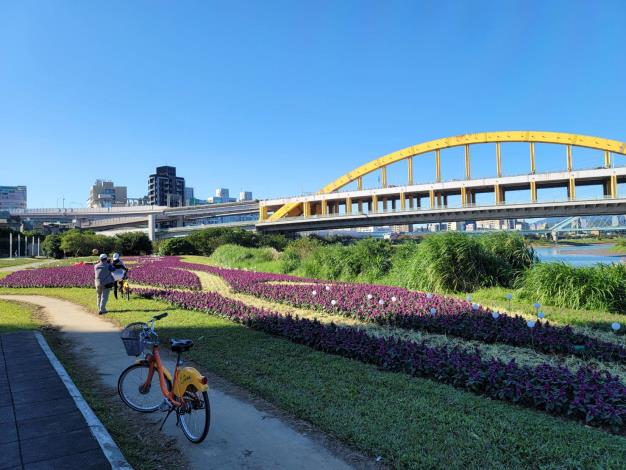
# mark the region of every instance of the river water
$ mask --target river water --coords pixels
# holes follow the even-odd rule
[[[577,246],[563,245],[558,245],[554,247],[535,247],[535,252],[541,261],[546,262],[558,262],[562,261],[575,266],[589,266],[600,263],[626,262],[626,256],[614,253],[608,250],[614,245],[610,244],[596,244],[594,245],[581,245]]]

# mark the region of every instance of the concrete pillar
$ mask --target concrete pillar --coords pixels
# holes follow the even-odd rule
[[[149,214],[148,217],[148,236],[151,242],[156,240],[156,214]],[[266,206],[260,206],[263,208],[267,209]],[[267,210],[265,212],[266,216],[267,214]]]
[[[568,186],[568,200],[573,201],[574,201],[576,197],[575,194],[575,180],[572,176],[569,181]]]
[[[351,214],[352,212],[352,201],[350,197],[346,198],[345,204],[346,210],[345,209],[346,214]]]
[[[376,194],[372,195],[371,207],[371,211],[374,212],[378,212],[378,198]]]
[[[530,182],[531,202],[536,203],[538,198],[537,197],[537,188],[535,180]]]

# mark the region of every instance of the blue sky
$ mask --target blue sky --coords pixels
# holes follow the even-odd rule
[[[145,195],[148,175],[159,165],[174,164],[200,197],[211,195],[216,186],[252,190],[257,197],[273,197],[317,190],[332,179],[377,156],[430,139],[484,130],[531,129],[573,132],[626,140],[624,115],[626,63],[624,59],[626,2],[492,1],[314,1],[109,1],[105,2],[0,0],[0,185],[27,184],[30,207],[55,207],[62,196],[67,206],[83,205],[95,178],[106,178],[129,187],[129,196]],[[502,148],[505,173],[522,173],[528,170],[527,148],[514,145]],[[565,160],[562,149],[543,148],[539,169],[562,168]],[[471,168],[476,175],[492,172],[493,149],[477,150]],[[463,171],[461,152],[443,153],[444,177],[459,177]],[[584,152],[575,155],[575,164],[582,167],[600,162],[600,155]],[[428,180],[431,168],[428,158],[416,165],[416,179]]]

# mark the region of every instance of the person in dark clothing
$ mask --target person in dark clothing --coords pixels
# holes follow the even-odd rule
[[[112,266],[115,271],[119,272],[119,270],[123,270],[123,277],[115,281],[113,288],[114,296],[117,300],[118,296],[117,294],[119,286],[121,289],[121,284],[122,280],[127,279],[127,274],[128,270],[121,259],[119,253],[113,253],[113,259]]]

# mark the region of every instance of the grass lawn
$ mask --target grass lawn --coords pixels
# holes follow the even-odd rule
[[[120,324],[148,319],[157,312],[167,310],[171,315],[159,323],[162,337],[191,337],[196,345],[189,356],[203,369],[212,371],[271,401],[285,410],[314,424],[328,433],[374,456],[383,456],[385,462],[394,467],[423,468],[622,468],[626,455],[626,438],[509,404],[484,398],[424,379],[416,379],[400,373],[382,372],[373,366],[324,353],[252,330],[218,317],[197,312],[174,309],[160,301],[133,298],[129,301],[111,299],[109,317]],[[93,312],[93,289],[0,289],[0,293],[29,293],[56,296],[81,304]]]
[[[37,262],[42,261],[41,259],[27,258],[4,258],[0,260],[0,268],[25,265]]]
[[[31,305],[8,301],[0,300],[0,333],[8,333],[23,330],[30,330],[37,329],[39,325],[33,318],[33,314],[36,308]]]

